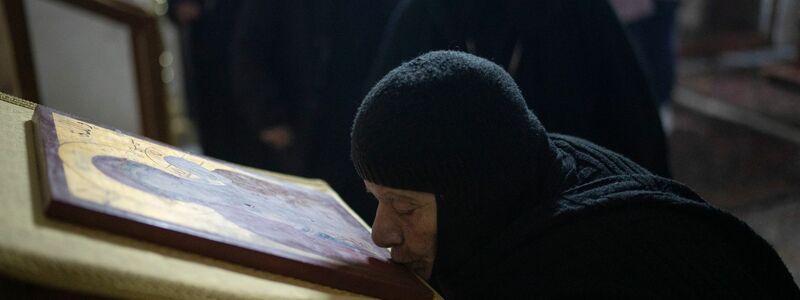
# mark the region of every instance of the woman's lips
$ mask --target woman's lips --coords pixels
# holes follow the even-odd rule
[[[392,258],[391,261],[395,263],[401,264],[413,270],[422,269],[425,265],[423,260],[415,259],[396,259]]]
[[[410,264],[415,262],[417,260],[407,259],[401,259],[391,258],[390,260],[395,263],[406,265]]]
[[[424,271],[425,267],[425,262],[421,260],[393,260],[395,259],[391,260],[396,263],[401,264],[405,266],[413,271],[418,273],[419,272]]]

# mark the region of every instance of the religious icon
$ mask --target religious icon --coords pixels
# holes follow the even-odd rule
[[[128,235],[272,272],[381,298],[432,298],[432,292],[407,270],[390,262],[388,251],[373,244],[367,226],[360,221],[334,193],[280,177],[248,172],[222,162],[183,152],[158,143],[92,124],[39,106],[34,117],[45,177],[47,194],[45,209],[48,216]]]

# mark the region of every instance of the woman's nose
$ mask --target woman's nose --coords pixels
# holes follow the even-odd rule
[[[401,229],[395,218],[390,210],[386,205],[379,203],[375,219],[373,223],[372,232],[371,236],[374,243],[380,247],[388,248],[398,246],[403,243],[403,238]]]

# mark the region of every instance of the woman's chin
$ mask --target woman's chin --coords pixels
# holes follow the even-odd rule
[[[431,276],[431,267],[427,265],[418,265],[420,266],[416,266],[412,267],[412,271],[420,277],[426,281],[429,281]]]

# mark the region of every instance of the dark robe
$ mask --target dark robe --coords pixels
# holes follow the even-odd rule
[[[452,0],[406,0],[399,5],[391,21],[372,76],[373,83],[402,62],[428,51],[449,49],[467,51],[495,62],[511,73],[522,91],[530,107],[538,116],[548,131],[578,136],[618,152],[660,175],[670,177],[666,140],[661,126],[654,96],[623,30],[611,8],[605,0],[552,0],[534,1],[512,0],[501,1],[479,0],[458,1]],[[519,54],[518,64],[514,62],[514,52]]]

